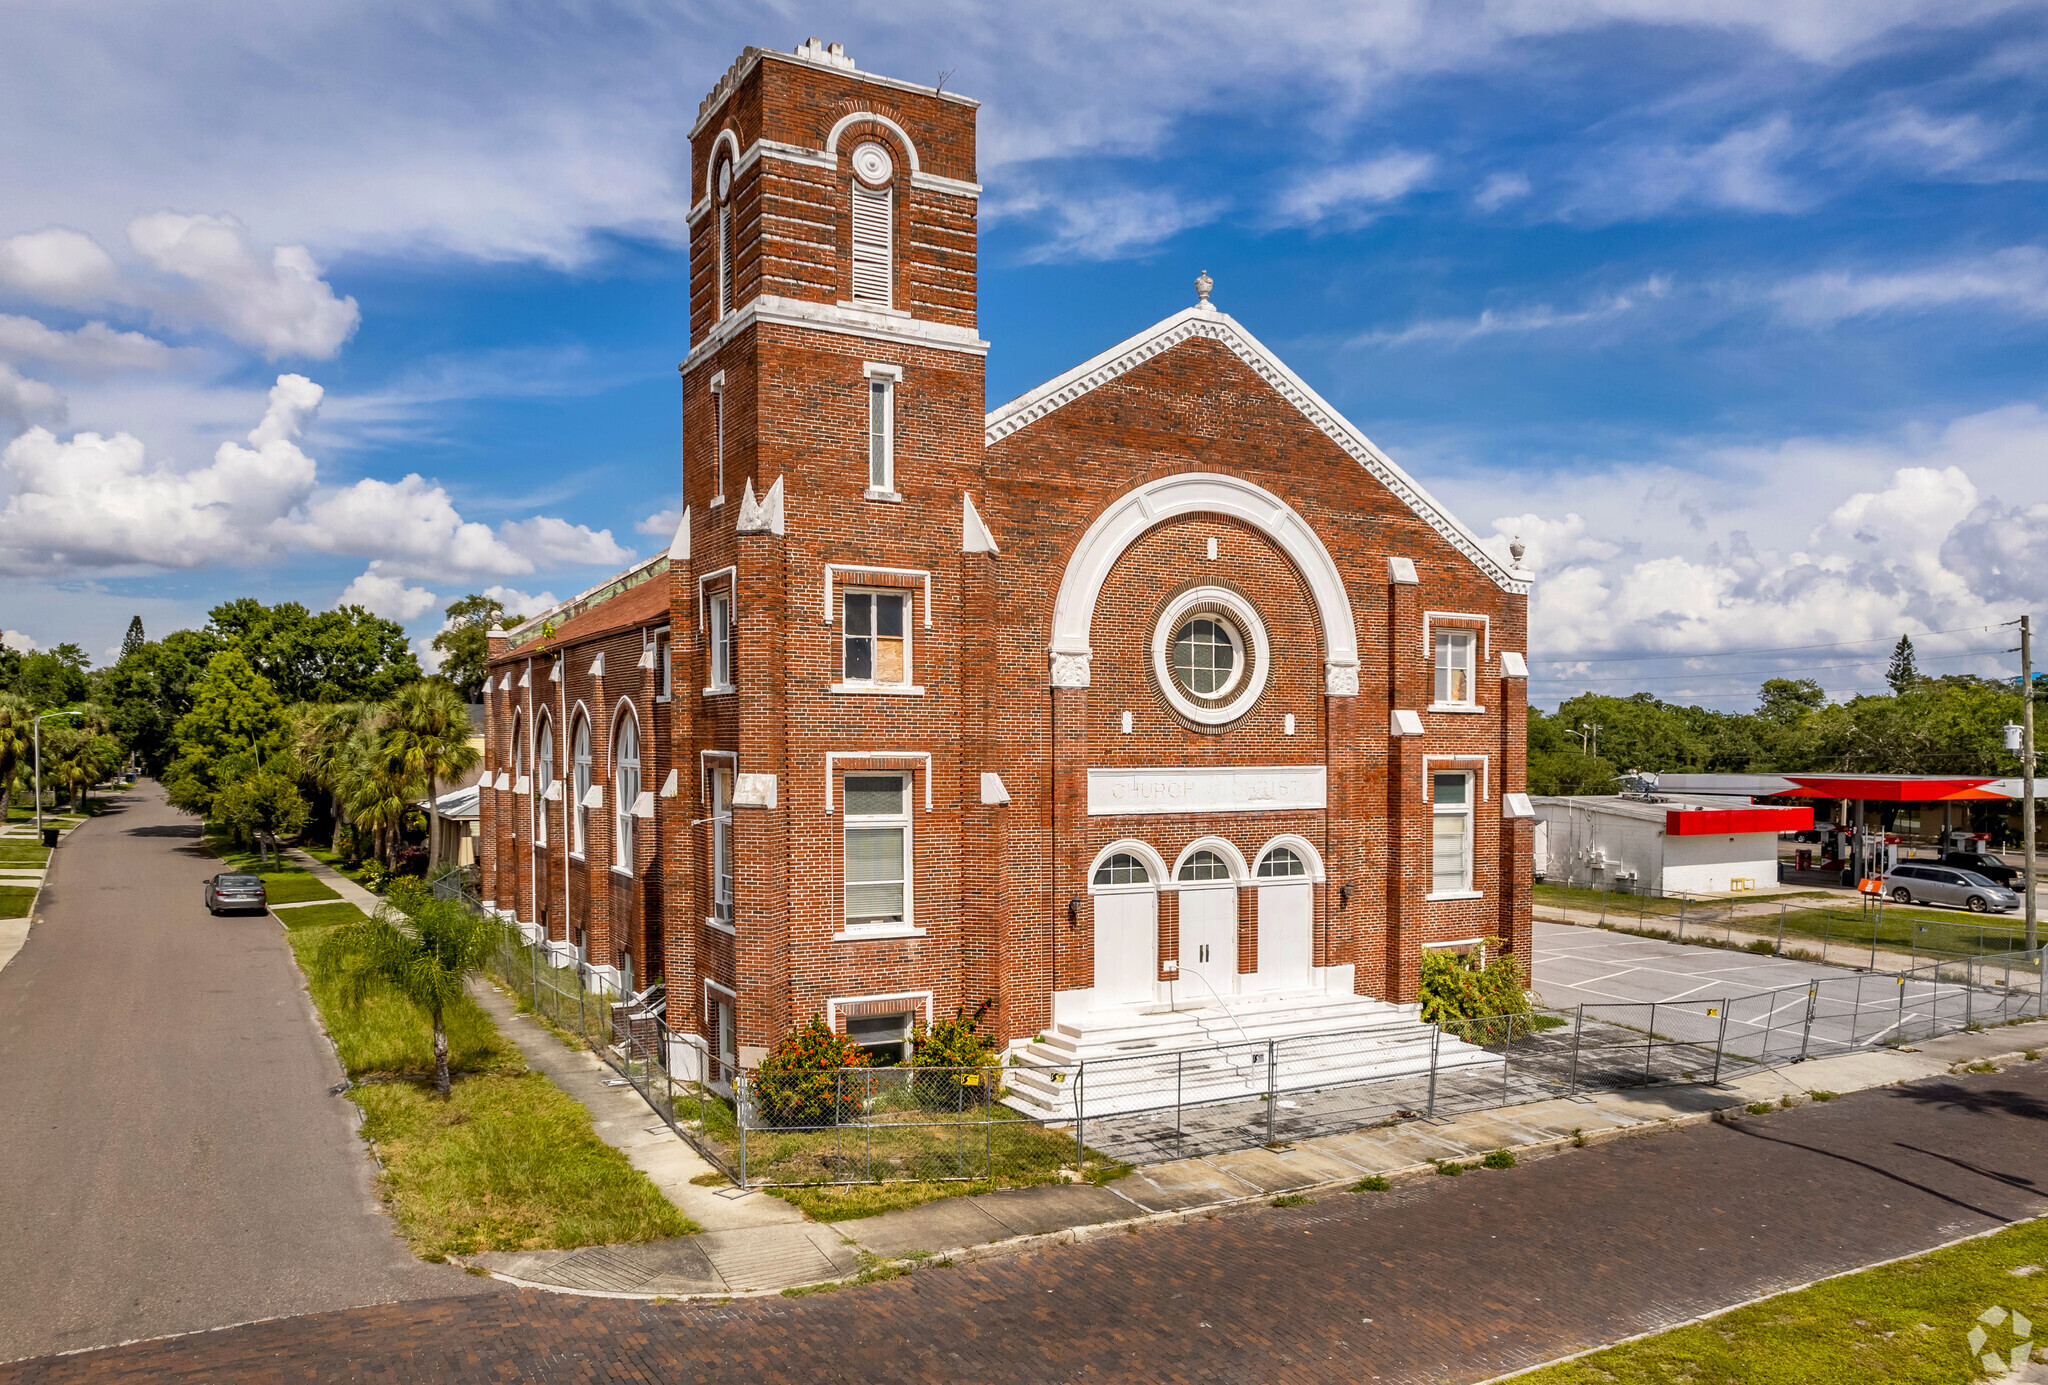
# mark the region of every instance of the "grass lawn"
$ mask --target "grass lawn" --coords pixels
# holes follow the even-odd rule
[[[266,872],[261,875],[268,900],[271,904],[339,900],[339,896],[333,889],[309,873],[298,871],[278,873]]]
[[[2048,1224],[2033,1222],[1900,1263],[1836,1279],[1711,1319],[1514,1378],[1521,1385],[1721,1385],[1856,1385],[1877,1380],[1892,1385],[1950,1385],[1986,1376],[1988,1364],[1974,1358],[1967,1336],[1985,1312],[1998,1307],[2042,1322],[2048,1312]],[[2009,1351],[2015,1344],[2009,1320],[1986,1325],[1986,1349]]]
[[[0,886],[0,918],[20,918],[28,915],[36,893],[35,887]]]
[[[50,852],[46,848],[24,841],[0,841],[0,862],[12,865],[22,865],[40,867],[47,864]]]
[[[289,929],[300,929],[330,926],[359,920],[365,917],[363,911],[353,904],[343,901],[284,909],[274,915]]]
[[[428,1081],[377,1080],[354,1087],[349,1095],[365,1112],[364,1136],[374,1142],[383,1165],[379,1187],[416,1252],[429,1259],[481,1251],[572,1247],[668,1238],[698,1231],[624,1156],[595,1137],[587,1110],[526,1063],[482,1009],[467,999],[448,1016],[451,1063],[457,1074],[450,1100],[441,1102]],[[359,1078],[431,1072],[431,1029],[419,1011],[391,993],[373,991],[359,1010],[344,1005],[339,980],[318,966],[317,947],[329,928],[310,925],[293,929],[289,939],[349,1075]]]

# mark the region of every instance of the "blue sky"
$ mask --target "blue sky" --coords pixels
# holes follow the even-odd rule
[[[1539,702],[1592,686],[1740,707],[1769,673],[1813,675],[1837,695],[1877,688],[1889,640],[1914,632],[1930,671],[1996,672],[2009,639],[1985,626],[2041,606],[2048,571],[2048,148],[2042,136],[2048,14],[2034,4],[1657,0],[1370,4],[984,7],[399,5],[15,7],[0,73],[0,558],[9,644],[75,639],[103,658],[136,612],[159,634],[231,595],[368,603],[428,638],[446,601],[475,590],[562,597],[663,543],[677,488],[677,361],[685,342],[682,228],[686,134],[700,98],[743,45],[839,39],[862,67],[982,99],[983,314],[996,404],[1187,304],[1197,269],[1216,277],[1216,298],[1499,550],[1519,534],[1538,577],[1532,642]]]

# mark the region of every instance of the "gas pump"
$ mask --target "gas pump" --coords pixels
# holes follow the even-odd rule
[[[1943,853],[1986,854],[1990,851],[1990,834],[1956,830],[1947,833],[1943,840]]]

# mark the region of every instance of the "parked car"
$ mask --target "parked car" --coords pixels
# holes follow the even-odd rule
[[[1900,864],[1884,877],[1884,890],[1893,901],[1901,904],[1924,903],[1960,906],[1975,912],[2006,912],[2019,907],[2021,900],[2018,894],[1973,871],[1932,864]]]
[[[221,873],[204,881],[204,902],[210,913],[216,916],[227,910],[267,910],[267,894],[262,880],[256,875],[233,873]]]
[[[2004,888],[2017,889],[2022,883],[2025,872],[2020,865],[2007,862],[1999,856],[1987,853],[1950,852],[1940,858],[1943,865],[1958,868],[1984,876]]]

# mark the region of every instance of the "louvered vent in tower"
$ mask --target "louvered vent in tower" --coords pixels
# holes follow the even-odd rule
[[[721,318],[733,308],[733,259],[731,241],[731,207],[729,203],[719,206],[717,213],[718,314]]]
[[[892,194],[891,190],[871,190],[856,182],[852,187],[852,292],[854,302],[889,306],[891,302]]]

